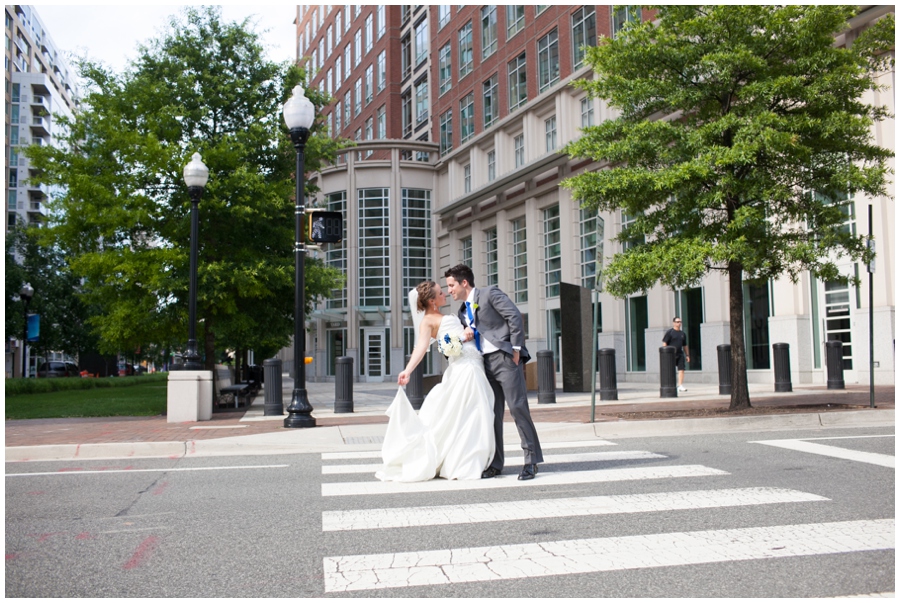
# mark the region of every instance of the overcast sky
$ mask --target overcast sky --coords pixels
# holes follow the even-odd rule
[[[136,58],[138,45],[156,37],[164,30],[169,16],[179,14],[182,5],[136,5],[132,6],[116,5],[49,5],[35,4],[34,6],[50,37],[61,52],[69,51],[101,61],[120,73],[129,60]],[[256,25],[256,32],[270,31],[262,34],[263,45],[267,49],[269,58],[276,61],[293,60],[296,55],[296,30],[293,24],[296,14],[296,5],[230,5],[223,5],[223,15],[226,21],[241,21],[248,16]]]

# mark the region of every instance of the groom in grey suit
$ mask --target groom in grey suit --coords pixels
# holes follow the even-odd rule
[[[466,340],[474,339],[483,355],[485,371],[495,396],[494,421],[496,449],[495,456],[488,468],[482,473],[482,478],[492,478],[501,473],[504,465],[503,440],[503,428],[504,402],[506,402],[519,432],[525,465],[518,479],[523,480],[533,479],[543,458],[539,440],[529,412],[524,373],[521,367],[530,357],[524,345],[525,339],[524,326],[521,314],[510,298],[495,286],[479,289],[474,288],[474,276],[470,267],[460,264],[446,271],[445,276],[449,291],[454,300],[462,302],[458,312],[461,323],[467,327],[465,331]]]

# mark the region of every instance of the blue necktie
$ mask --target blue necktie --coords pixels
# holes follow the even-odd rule
[[[474,334],[474,340],[478,351],[481,351],[480,339],[480,335],[474,324],[474,318],[470,302],[466,301],[467,315],[468,315],[469,325],[472,329]]]

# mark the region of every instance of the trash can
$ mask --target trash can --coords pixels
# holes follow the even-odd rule
[[[670,346],[662,346],[659,348],[660,358],[660,397],[663,398],[677,397],[676,367],[675,360],[676,347]]]
[[[789,344],[785,343],[775,343],[773,345],[775,388],[775,392],[791,392],[792,388],[789,353]]]
[[[618,400],[617,393],[617,385],[615,359],[615,349],[599,349],[600,396],[600,400]]]
[[[335,392],[334,413],[351,413],[354,411],[353,402],[353,358],[346,356],[336,357],[335,374]]]
[[[722,344],[717,346],[718,369],[719,383],[719,395],[730,395],[732,392],[732,373],[731,344]]]
[[[282,359],[274,358],[264,360],[263,372],[266,385],[264,392],[264,416],[282,416],[284,413],[282,383]]]
[[[556,381],[553,363],[553,352],[550,350],[541,350],[536,353],[537,359],[538,383],[538,404],[556,403],[555,390],[555,383]]]
[[[843,376],[843,343],[839,340],[830,340],[826,342],[827,385],[827,389],[845,389],[845,384]]]

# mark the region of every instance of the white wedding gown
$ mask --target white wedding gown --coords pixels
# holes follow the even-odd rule
[[[386,414],[390,417],[382,450],[383,468],[375,474],[379,480],[408,482],[430,480],[437,476],[447,479],[479,479],[493,458],[495,449],[493,406],[494,400],[493,392],[484,373],[483,358],[472,341],[463,344],[462,355],[449,358],[449,366],[443,375],[441,382],[430,391],[417,415],[401,387]],[[443,316],[437,335],[441,339],[446,334],[462,336],[463,328],[457,316]]]

